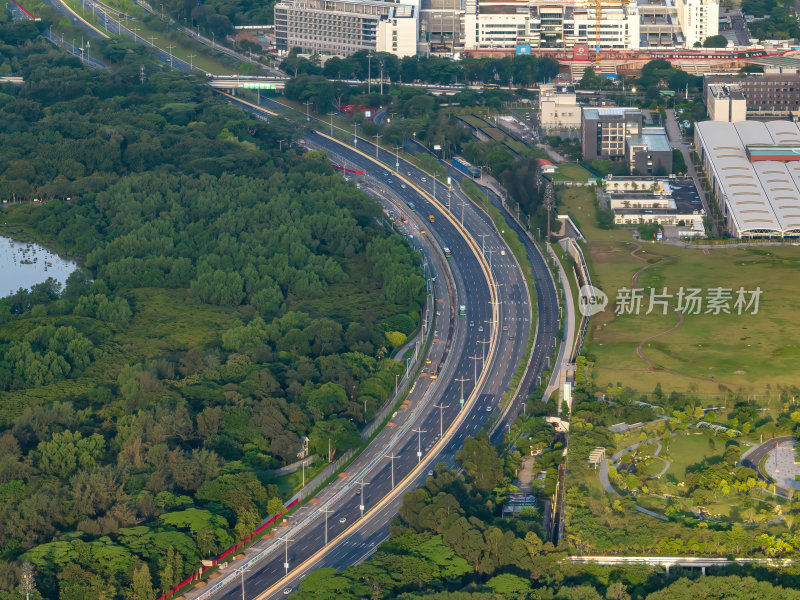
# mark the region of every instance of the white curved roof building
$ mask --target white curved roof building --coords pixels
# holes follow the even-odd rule
[[[701,160],[706,170],[714,194],[725,218],[728,230],[734,237],[800,237],[800,130],[797,124],[787,121],[760,122],[744,121],[733,123],[718,121],[706,121],[695,124],[695,142]]]

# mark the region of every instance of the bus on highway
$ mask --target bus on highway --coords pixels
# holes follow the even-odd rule
[[[448,247],[444,247],[443,250],[446,257],[449,258],[451,257],[451,252],[449,248]]]
[[[464,316],[466,316],[466,306],[464,305],[460,305],[459,308],[459,315]]]

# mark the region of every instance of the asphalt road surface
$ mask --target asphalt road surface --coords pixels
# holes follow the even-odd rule
[[[456,305],[466,304],[467,316],[455,315],[455,337],[435,383],[428,378],[420,379],[416,387],[430,386],[429,394],[413,424],[391,442],[391,452],[400,458],[376,460],[386,447],[381,436],[392,436],[395,432],[388,427],[348,470],[348,474],[358,473],[334,499],[335,512],[328,515],[328,540],[343,531],[360,518],[360,505],[385,497],[391,486],[391,465],[393,461],[395,482],[418,465],[417,449],[422,448],[423,456],[439,438],[440,425],[446,428],[460,410],[461,384],[457,379],[466,378],[464,393],[469,396],[476,373],[479,377],[484,349],[480,341],[488,341],[491,315],[490,297],[479,263],[454,226],[426,199],[399,179],[392,168],[379,166],[355,152],[311,131],[304,137],[307,145],[328,151],[334,161],[347,161],[348,168],[365,170],[372,185],[382,184],[395,203],[405,202],[406,215],[416,213],[409,221],[412,244],[423,235],[435,238],[440,247],[449,247],[455,260],[447,261],[456,284]],[[498,403],[525,352],[530,325],[527,291],[521,274],[512,255],[485,214],[455,192],[451,192],[450,205],[453,214],[491,258],[492,270],[497,281],[500,317],[498,359],[491,364],[487,383],[454,437],[415,481],[407,482],[404,488],[410,490],[422,483],[433,465],[442,462],[453,467],[455,453],[463,444],[464,438],[478,432],[488,419],[499,412]],[[282,582],[274,597],[282,597],[282,589],[295,589],[305,573],[292,572],[284,579],[284,556],[288,557],[290,569],[321,548],[325,538],[325,515],[320,514],[299,531],[286,530],[291,542],[267,541],[274,551],[244,575],[245,598],[252,598],[276,582]],[[396,513],[402,498],[398,495],[331,550],[310,568],[329,566],[343,568],[364,559],[387,537],[390,520]],[[425,174],[401,159],[400,172],[420,186],[432,192],[433,183]],[[435,259],[428,257],[439,299],[444,292]],[[239,599],[242,593],[240,585],[230,585],[218,597]],[[362,479],[370,483],[359,496],[360,466],[364,462],[371,466]],[[393,153],[381,149],[379,158],[392,165],[396,162]],[[511,421],[522,408],[519,401],[506,417]],[[362,150],[372,154],[375,146],[359,140]],[[447,190],[437,190],[436,197],[446,205]],[[545,357],[553,346],[551,341],[538,353]],[[439,364],[443,357],[432,354],[432,364]],[[540,316],[546,321],[551,312],[540,309]],[[310,503],[303,510],[312,513],[317,509]],[[433,214],[435,223],[426,222],[427,216]],[[323,495],[319,507],[330,500]],[[443,405],[440,424],[440,411],[433,404]]]

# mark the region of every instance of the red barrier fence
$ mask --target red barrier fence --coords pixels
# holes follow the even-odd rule
[[[333,168],[336,170],[342,171],[348,173],[356,175],[364,175],[366,171],[362,170],[354,170],[333,164]]]
[[[32,20],[38,20],[33,15],[15,0],[11,0],[16,7],[28,17]]]
[[[252,533],[224,551],[219,556],[212,560],[212,564],[208,566],[203,566],[183,581],[163,595],[158,597],[157,600],[167,600],[173,597],[177,592],[190,584],[195,580],[199,580],[206,571],[212,568],[221,562],[227,557],[233,554],[238,550],[245,546],[268,528],[277,522],[279,518],[294,507],[300,500],[296,499],[289,504],[285,506],[283,511],[275,515],[257,528]]]

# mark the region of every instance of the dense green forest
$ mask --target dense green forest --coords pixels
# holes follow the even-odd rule
[[[293,483],[275,476],[275,468],[296,461],[305,436],[322,461],[359,440],[358,429],[386,399],[402,367],[387,356],[416,327],[425,288],[417,254],[384,224],[379,205],[334,173],[323,154],[277,148],[297,134],[289,123],[263,123],[216,99],[200,82],[149,67],[140,81],[141,56],[109,43],[106,54],[117,59],[107,71],[91,72],[42,41],[34,24],[0,24],[0,62],[25,78],[25,85],[0,87],[0,198],[4,199],[2,235],[40,241],[81,263],[62,289],[53,279],[0,301],[0,598],[18,598],[22,564],[32,563],[38,594],[57,599],[147,597],[150,590],[169,588],[209,556],[250,532],[268,514],[274,514],[291,494]]]

